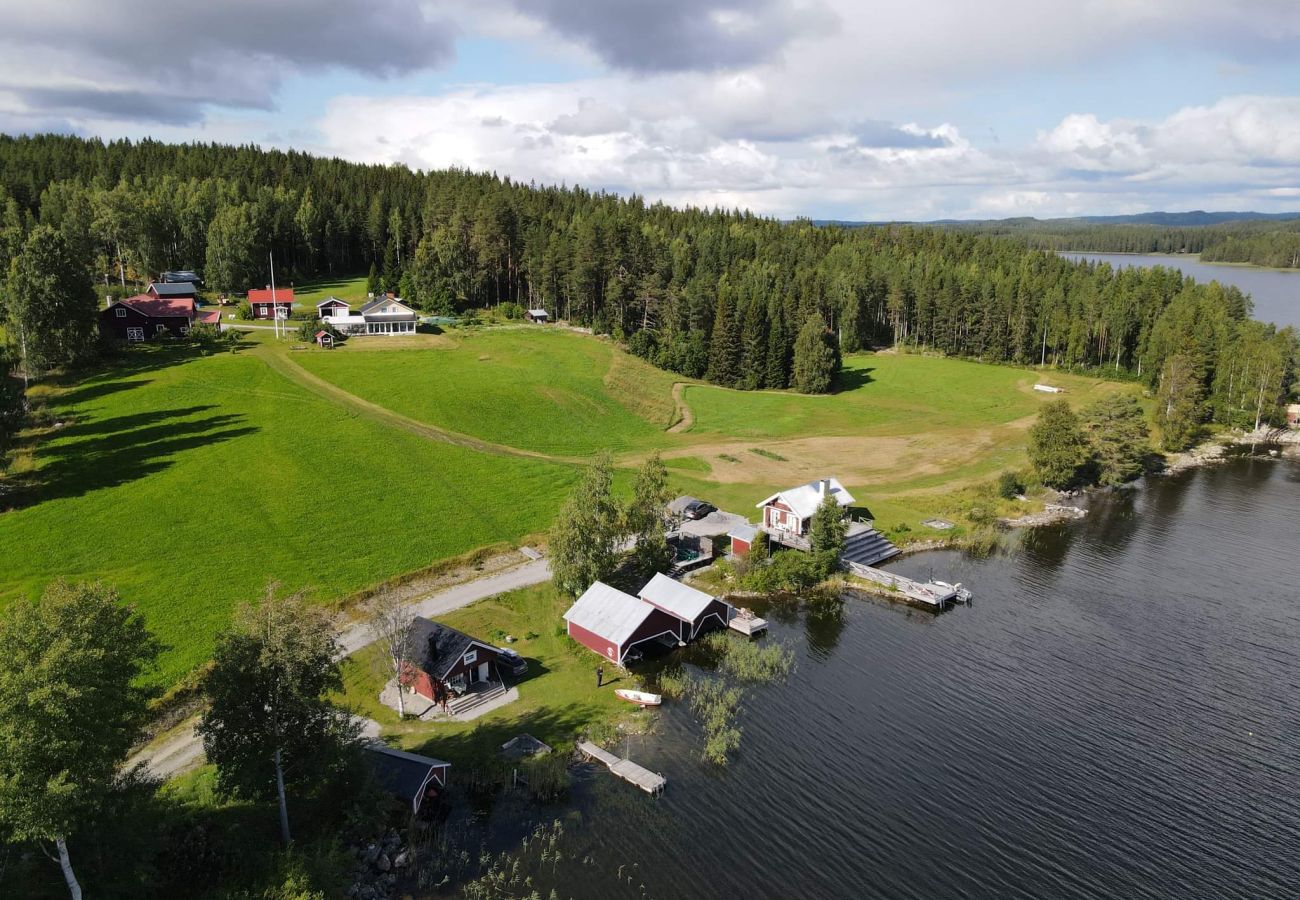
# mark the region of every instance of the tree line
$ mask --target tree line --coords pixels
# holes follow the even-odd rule
[[[1211,225],[1184,225],[1174,226],[1153,224],[1095,223],[1017,219],[946,226],[971,233],[1013,238],[1034,249],[1061,251],[1176,254],[1181,253],[1198,253],[1203,261],[1242,263],[1279,268],[1300,268],[1300,222],[1299,218],[1282,220],[1268,219],[1234,221]]]
[[[1240,351],[1271,357],[1282,347],[1286,365],[1252,361],[1248,380],[1267,370],[1264,421],[1274,421],[1290,383],[1295,336],[1250,322],[1251,301],[1234,287],[1197,283],[1176,271],[1078,264],[1013,240],[956,229],[895,226],[858,228],[822,227],[805,220],[785,223],[739,211],[674,208],[582,189],[521,184],[492,174],[356,164],[298,153],[204,144],[180,145],[44,136],[0,139],[0,262],[8,266],[42,228],[52,229],[102,286],[170,268],[199,268],[211,289],[226,292],[264,283],[265,256],[272,251],[285,280],[364,271],[374,265],[376,286],[394,289],[426,311],[448,313],[504,303],[543,307],[556,316],[625,341],[632,351],[662,368],[742,389],[832,390],[842,354],[891,344],[999,363],[1052,365],[1141,376],[1154,389],[1189,368],[1204,416],[1243,418],[1244,394],[1235,372],[1220,388],[1222,362],[1242,363]],[[1190,360],[1167,372],[1167,362],[1190,347]]]

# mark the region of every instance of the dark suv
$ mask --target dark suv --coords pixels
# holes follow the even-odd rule
[[[499,648],[498,663],[503,670],[513,676],[518,677],[526,674],[528,670],[528,662],[515,651],[510,649]]]
[[[686,507],[683,512],[685,518],[692,520],[700,520],[705,518],[718,508],[702,500],[697,500]]]

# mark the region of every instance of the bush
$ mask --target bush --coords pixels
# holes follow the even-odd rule
[[[1000,498],[1010,500],[1024,494],[1025,490],[1025,485],[1017,473],[1010,471],[1004,471],[999,477],[997,483],[997,493]]]
[[[236,318],[241,321],[251,321],[255,319],[251,306],[247,301],[240,302],[236,310]]]
[[[524,311],[522,307],[517,303],[512,301],[499,304],[498,309],[499,313],[507,320],[517,320],[522,319]]]

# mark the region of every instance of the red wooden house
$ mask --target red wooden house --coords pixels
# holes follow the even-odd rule
[[[623,666],[629,654],[637,645],[665,636],[679,639],[682,631],[680,620],[649,603],[597,581],[564,613],[569,637],[613,663]]]
[[[828,495],[843,509],[850,506],[856,501],[836,478],[823,478],[806,484],[774,494],[756,505],[763,513],[762,528],[769,533],[783,533],[795,536],[805,535],[813,515]]]
[[[272,289],[269,285],[264,289],[250,289],[247,295],[254,319],[271,319],[276,317],[275,309],[283,309],[282,317],[286,317],[290,314],[294,298],[293,288],[278,288]]]
[[[462,694],[475,685],[501,681],[497,665],[498,648],[469,636],[451,627],[417,616],[412,624],[411,638],[416,664],[409,669],[402,683],[416,693],[433,702],[440,702],[450,694]]]
[[[656,574],[639,592],[640,599],[673,617],[678,624],[677,637],[682,642],[690,641],[707,631],[716,628],[725,628],[733,615],[733,608],[724,601],[673,579],[663,574]]]
[[[99,325],[102,335],[130,342],[138,342],[164,335],[179,337],[187,335],[197,316],[194,301],[188,298],[162,299],[146,294],[142,294],[111,302],[100,312]]]

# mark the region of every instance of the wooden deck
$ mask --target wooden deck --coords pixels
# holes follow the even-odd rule
[[[604,765],[616,776],[653,795],[662,791],[667,783],[665,778],[629,760],[621,758],[588,741],[578,743],[578,750],[588,757]]]
[[[736,611],[729,621],[728,626],[733,630],[750,637],[761,633],[767,630],[768,624],[766,620],[755,615],[747,609],[741,609]]]
[[[876,568],[849,562],[848,569],[852,574],[884,589],[881,593],[897,594],[902,598],[932,607],[941,609],[951,603],[964,603],[970,599],[970,592],[959,585],[949,585],[930,582],[924,583]]]

